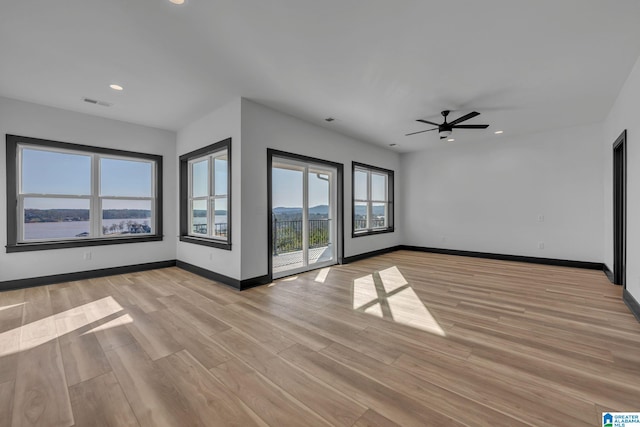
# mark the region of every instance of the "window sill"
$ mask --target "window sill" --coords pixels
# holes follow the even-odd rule
[[[231,250],[231,243],[226,242],[212,239],[208,238],[203,238],[185,235],[181,235],[179,239],[183,242],[201,245],[226,250]]]
[[[394,227],[387,227],[389,228],[379,229],[368,230],[362,231],[357,231],[359,232],[353,231],[352,234],[352,238],[382,234],[394,232]]]
[[[157,241],[162,241],[164,236],[155,235],[150,236],[122,238],[100,239],[72,240],[49,242],[23,243],[19,243],[6,246],[6,252],[9,253],[36,251],[60,249],[95,246],[120,244],[137,243]]]

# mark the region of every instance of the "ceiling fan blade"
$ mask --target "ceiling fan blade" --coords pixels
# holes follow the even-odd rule
[[[485,129],[489,127],[489,125],[455,125],[451,127],[453,128],[464,129]]]
[[[429,124],[436,126],[440,126],[440,124],[425,120],[420,119],[416,120],[416,121],[424,123]]]
[[[432,129],[431,129],[415,132],[407,134],[404,136],[409,136],[422,133],[431,131],[436,130],[439,128],[434,128]]]
[[[474,111],[459,118],[449,123],[449,125],[454,125],[470,119],[479,115],[481,114],[479,113]]]

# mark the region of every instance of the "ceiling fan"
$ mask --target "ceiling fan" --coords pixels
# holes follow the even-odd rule
[[[410,133],[404,136],[408,136],[431,131],[438,130],[440,139],[445,139],[450,137],[453,129],[486,129],[490,125],[460,125],[460,123],[468,120],[481,114],[475,111],[458,118],[447,124],[447,117],[451,111],[445,110],[440,113],[444,116],[444,121],[441,125],[430,121],[419,119],[416,121],[436,126],[436,128]]]

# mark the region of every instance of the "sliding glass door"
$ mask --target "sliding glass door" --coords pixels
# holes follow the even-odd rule
[[[337,170],[329,166],[285,158],[273,157],[272,161],[271,180],[272,186],[271,190],[272,200],[271,224],[272,276],[276,278],[330,265],[337,263],[337,220]]]

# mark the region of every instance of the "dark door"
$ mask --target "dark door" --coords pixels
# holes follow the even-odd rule
[[[613,232],[614,256],[614,283],[626,287],[626,129],[613,144],[613,220],[614,228]]]

